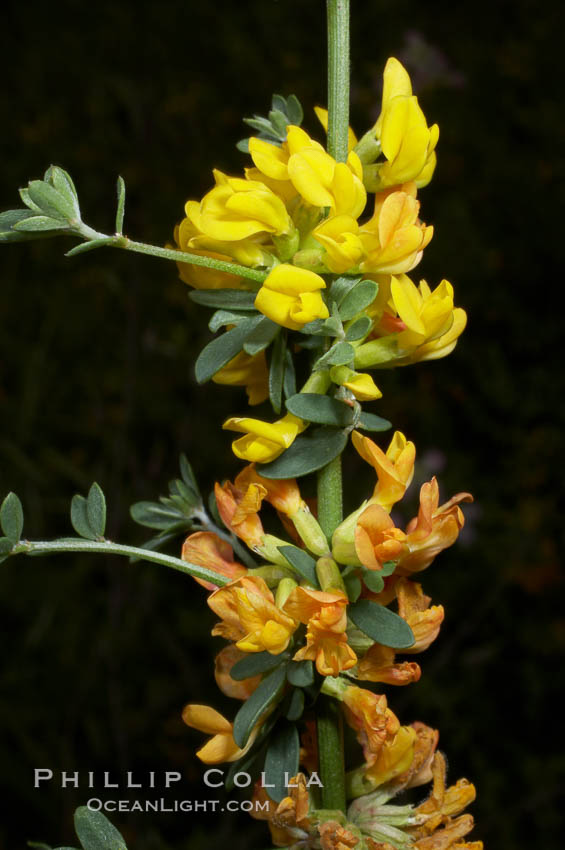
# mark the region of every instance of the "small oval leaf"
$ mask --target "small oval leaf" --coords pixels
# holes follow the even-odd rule
[[[287,652],[279,655],[273,655],[265,650],[264,652],[254,653],[248,655],[232,666],[230,673],[231,678],[237,681],[242,681],[246,679],[272,670],[284,663],[288,662],[290,656]]]
[[[269,463],[260,466],[260,474],[267,478],[279,479],[296,478],[318,470],[329,463],[342,452],[347,443],[348,436],[344,431],[329,427],[321,427],[313,430],[307,434],[297,437],[291,446],[280,456]]]
[[[392,427],[392,423],[385,419],[374,414],[362,412],[357,423],[357,427],[363,430],[378,432],[386,431]]]
[[[0,523],[2,530],[7,538],[15,544],[20,540],[23,529],[24,518],[22,505],[16,493],[10,492],[3,501],[0,510]]]
[[[75,829],[78,837],[85,850],[127,850],[126,844],[121,834],[101,812],[92,810],[86,806],[82,806],[75,811],[74,820]]]
[[[70,515],[72,526],[79,536],[92,540],[96,540],[97,535],[90,525],[87,512],[87,501],[83,496],[76,494],[71,501],[71,511]]]
[[[286,781],[297,775],[299,764],[299,753],[300,745],[298,732],[295,725],[290,723],[285,723],[280,725],[271,738],[265,760],[265,785],[268,789],[269,796],[279,803],[288,793]],[[296,694],[302,691],[295,691]]]
[[[346,427],[352,424],[354,415],[351,407],[343,402],[325,395],[310,393],[298,393],[287,400],[286,407],[294,415],[304,420],[316,423],[341,427]]]
[[[87,519],[90,526],[97,537],[104,537],[106,522],[106,504],[104,495],[102,489],[95,481],[91,486],[87,497],[86,510]]]
[[[339,307],[339,313],[342,320],[346,321],[353,318],[361,312],[373,302],[378,292],[378,283],[368,280],[363,280],[355,285],[346,295],[343,299]]]
[[[235,717],[233,728],[233,736],[236,743],[241,749],[245,746],[254,727],[264,712],[279,701],[282,695],[286,679],[286,666],[280,665],[265,677],[258,687],[244,703]]]
[[[415,639],[412,630],[406,621],[387,608],[369,600],[361,599],[348,607],[348,616],[352,621],[362,632],[375,641],[386,646],[397,649],[406,649],[413,645]]]

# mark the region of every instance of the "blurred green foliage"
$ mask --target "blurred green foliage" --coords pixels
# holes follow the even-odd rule
[[[476,494],[463,539],[424,575],[424,587],[448,612],[440,639],[422,659],[422,682],[389,695],[400,717],[439,725],[452,779],[465,774],[478,785],[477,837],[500,850],[535,841],[546,850],[562,847],[558,795],[565,783],[565,758],[548,730],[560,707],[565,636],[559,552],[564,528],[557,505],[563,486],[562,318],[551,285],[562,276],[563,140],[562,84],[555,74],[562,30],[560,4],[551,0],[541,8],[531,0],[421,4],[410,0],[352,3],[352,123],[360,133],[377,117],[382,67],[392,53],[407,63],[428,119],[440,123],[439,166],[432,185],[421,193],[423,217],[437,232],[417,272],[434,284],[448,276],[471,322],[452,357],[378,376],[385,396],[374,408],[417,442],[419,482],[437,471],[445,497],[462,488]],[[198,198],[210,186],[212,166],[237,174],[246,159],[234,146],[244,133],[241,117],[267,108],[272,92],[297,93],[305,107],[307,128],[316,129],[312,106],[325,103],[325,12],[323,0],[228,2],[99,3],[94,6],[66,0],[55,5],[29,1],[4,7],[2,45],[0,209],[15,206],[16,190],[54,161],[73,174],[87,221],[102,230],[112,227],[116,175],[122,173],[128,188],[125,233],[157,245],[167,242],[188,198]],[[109,497],[108,534],[139,543],[144,537],[127,516],[132,501],[155,498],[177,472],[177,455],[186,451],[204,488],[238,470],[220,421],[246,406],[241,392],[197,387],[193,374],[194,357],[209,337],[205,310],[190,303],[172,263],[102,250],[69,261],[61,256],[73,243],[56,240],[1,249],[0,490],[16,489],[25,504],[27,532],[35,537],[67,533],[69,499],[97,479]],[[21,847],[27,838],[72,844],[72,810],[92,794],[87,789],[33,788],[33,767],[117,772],[180,769],[187,779],[181,797],[207,798],[194,750],[202,736],[183,727],[179,712],[189,699],[232,710],[213,682],[209,632],[213,618],[196,583],[152,565],[68,557],[6,561],[0,573],[0,600],[3,629],[0,723],[4,816],[0,825],[0,848]],[[266,846],[265,829],[245,815],[120,815],[112,818],[135,850],[196,850],[228,841],[233,850]],[[371,487],[370,471],[350,455],[346,468],[348,506],[353,507]]]

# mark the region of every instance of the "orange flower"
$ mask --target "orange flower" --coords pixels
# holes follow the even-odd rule
[[[187,537],[183,544],[181,557],[184,560],[197,565],[206,567],[219,575],[234,579],[246,574],[247,570],[244,566],[233,560],[233,548],[213,532],[197,532]],[[208,590],[216,590],[218,586],[210,582],[196,578],[196,581]]]
[[[308,817],[309,811],[309,797],[305,777],[300,773],[289,780],[289,795],[282,800],[278,805],[269,797],[265,788],[259,782],[255,786],[253,796],[254,807],[249,811],[253,818],[268,821],[272,839],[275,846],[286,846],[304,842],[313,834],[314,827]],[[268,808],[262,808],[266,803]]]
[[[419,680],[421,675],[421,671],[418,663],[410,662],[395,663],[395,653],[393,649],[379,644],[374,644],[359,662],[357,670],[357,676],[360,680],[390,684],[399,686],[406,685]]]
[[[369,766],[374,764],[386,742],[394,739],[400,727],[399,721],[391,710],[387,706],[386,697],[356,686],[350,686],[345,689],[342,697],[345,710],[345,718],[348,724],[356,731],[358,740],[363,749],[365,760]]]
[[[294,588],[283,606],[285,612],[295,619],[307,624],[306,645],[294,655],[294,660],[310,660],[315,661],[318,672],[326,676],[337,676],[339,672],[353,667],[357,660],[357,656],[348,644],[345,631],[347,626],[347,597],[343,592],[339,591],[329,593],[298,586]]]
[[[352,434],[353,444],[361,457],[375,469],[378,480],[374,490],[372,502],[382,506],[386,511],[390,511],[393,505],[401,499],[412,480],[414,470],[415,450],[414,442],[408,441],[401,432],[396,431],[385,454],[372,440],[355,431]]]
[[[422,486],[420,492],[420,506],[418,514],[407,526],[406,549],[399,563],[399,573],[406,575],[420,571],[429,566],[439,552],[450,546],[455,542],[464,523],[464,517],[458,503],[474,501],[470,493],[460,493],[438,508],[439,490],[436,477]]]
[[[405,534],[399,529],[395,527],[394,523],[385,509],[379,505],[373,503],[360,515],[355,528],[355,545],[356,553],[361,563],[370,570],[381,570],[384,563],[391,560],[397,560],[405,547]]]
[[[331,820],[320,823],[318,827],[321,850],[349,850],[356,847],[359,843],[361,838],[359,831],[353,825],[348,823],[345,827],[337,821]]]
[[[206,764],[214,764],[237,761],[250,749],[257,735],[259,726],[255,727],[244,749],[239,748],[233,739],[233,724],[212,708],[204,705],[189,704],[183,709],[182,716],[183,721],[189,726],[211,735],[211,739],[196,753],[197,757]]]
[[[258,484],[251,484],[243,490],[227,480],[223,485],[216,483],[215,488],[215,495],[219,513],[225,525],[248,545],[252,548],[261,544],[264,534],[262,523],[258,516],[262,501],[266,494],[265,488]]]
[[[288,516],[295,514],[304,504],[297,484],[295,479],[278,480],[265,478],[257,473],[255,464],[249,464],[237,476],[234,483],[235,487],[245,493],[252,484],[265,491],[262,498],[269,502],[278,511]]]
[[[411,647],[403,650],[403,652],[413,654],[425,651],[437,637],[444,618],[444,609],[442,605],[429,607],[432,599],[424,594],[421,585],[404,578],[400,578],[396,586],[396,591],[398,602],[399,614],[408,624],[414,633],[415,641]]]
[[[236,680],[231,677],[231,669],[237,662],[244,658],[246,654],[240,650],[235,645],[231,644],[222,649],[215,659],[215,679],[218,686],[223,693],[229,697],[242,700],[247,700],[261,682],[261,676],[257,675],[240,681]]]
[[[264,580],[257,576],[246,576],[235,581],[213,593],[208,599],[209,606],[223,621],[215,626],[212,633],[236,641],[237,648],[246,652],[259,652],[265,650],[276,656],[285,650],[298,624],[275,605],[274,597]]]
[[[418,825],[409,831],[416,840],[415,845],[419,850],[447,850],[452,847],[467,848],[483,846],[479,842],[470,844],[459,844],[459,839],[465,836],[473,827],[473,819],[471,815],[463,815],[457,817],[476,797],[475,787],[464,778],[446,790],[446,765],[444,756],[437,751],[432,762],[433,787],[430,796],[414,810],[418,820]]]

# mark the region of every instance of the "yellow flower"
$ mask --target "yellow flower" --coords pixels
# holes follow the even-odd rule
[[[237,355],[213,376],[213,382],[221,385],[245,386],[250,406],[256,405],[264,401],[269,396],[268,381],[268,373],[265,355],[263,351],[255,355],[249,355],[242,351]]]
[[[379,338],[371,339],[356,348],[355,365],[364,368],[372,366],[403,365],[447,356],[455,347],[458,339],[466,325],[467,318],[464,309],[454,307],[453,286],[445,279],[433,291],[423,279],[417,288],[406,274],[389,277],[382,285],[388,299],[385,305],[380,298],[379,306],[382,312],[373,332]]]
[[[359,226],[355,218],[348,215],[336,215],[323,220],[312,232],[312,236],[324,247],[326,252],[323,258],[324,263],[331,272],[338,273],[343,273],[357,266],[365,255],[363,244],[359,236]]]
[[[225,421],[222,428],[243,433],[245,436],[235,440],[232,444],[232,449],[235,455],[241,459],[249,462],[266,463],[276,458],[292,444],[297,435],[307,427],[304,422],[291,414],[287,414],[275,423],[269,423],[261,420],[245,417],[233,417]]]
[[[400,62],[392,56],[387,62],[384,72],[384,82],[381,113],[374,129],[376,137],[380,139],[382,152],[387,161],[372,167],[370,172],[374,177],[371,190],[397,185],[413,180],[419,188],[430,183],[436,163],[435,149],[439,136],[439,129],[437,123],[428,128],[425,117],[418,103],[417,97],[413,96],[410,77]]]
[[[261,545],[265,536],[262,524],[258,514],[264,497],[266,493],[265,488],[257,484],[251,484],[242,489],[227,481],[222,485],[216,482],[214,491],[217,506],[224,525],[245,542],[251,548]]]
[[[350,390],[358,401],[369,401],[378,399],[382,397],[382,393],[375,383],[372,377],[366,373],[359,373],[345,366],[337,366],[330,369],[330,376],[333,382]]]
[[[214,239],[200,231],[187,216],[175,229],[175,239],[181,250],[203,256],[208,256],[230,262],[234,260],[246,266],[257,266],[266,265],[272,262],[272,255],[265,244],[270,237],[267,233],[261,232],[250,238],[229,241]],[[195,266],[185,263],[178,263],[180,275],[183,280],[196,288],[244,288],[248,285],[245,279],[226,273]],[[191,210],[198,210],[199,204],[189,200],[185,206],[185,211],[188,216]]]
[[[259,291],[255,300],[255,306],[259,311],[278,324],[289,329],[298,330],[304,325],[316,319],[326,319],[329,315],[328,309],[323,300],[320,292],[326,285],[322,277],[309,270],[286,264],[282,264],[277,266],[270,272]]]
[[[258,733],[258,725],[253,731],[244,749],[239,748],[233,739],[233,724],[209,706],[191,704],[184,707],[182,715],[183,721],[189,726],[213,736],[196,754],[201,761],[207,764],[214,764],[237,761],[250,749]]]
[[[405,546],[405,533],[396,527],[388,512],[380,504],[371,504],[360,515],[355,530],[355,549],[360,562],[370,570],[381,570],[385,562],[398,559]]]
[[[420,205],[416,198],[416,187],[414,183],[407,183],[395,191],[389,190],[382,192],[375,196],[375,205],[373,217],[359,228],[359,235],[366,257],[360,265],[361,271],[381,274],[387,272],[394,274],[410,271],[419,263],[424,249],[433,237],[433,227],[423,224],[418,217]]]
[[[366,205],[366,191],[363,185],[363,170],[359,157],[351,150],[346,163],[339,163],[325,151],[321,145],[310,138],[306,132],[297,126],[289,125],[287,129],[287,139],[280,148],[257,138],[250,139],[249,146],[251,156],[257,169],[269,179],[281,182],[288,181],[306,202],[316,207],[323,208],[329,207],[333,215],[347,214],[357,219]]]
[[[264,580],[257,576],[248,576],[237,580],[214,592],[208,599],[208,605],[222,620],[212,631],[212,635],[219,635],[236,641],[236,647],[244,652],[251,653],[265,651],[277,655],[285,650],[298,624],[294,619],[276,607],[274,597]]]
[[[406,685],[419,680],[421,676],[421,670],[418,664],[414,662],[407,662],[395,663],[395,653],[393,649],[379,644],[373,644],[359,662],[357,669],[357,678],[364,681],[379,682],[399,686]]]
[[[374,763],[385,743],[394,739],[400,727],[399,721],[391,710],[387,706],[387,698],[383,695],[378,695],[366,689],[351,685],[344,690],[342,698],[344,706],[346,723],[356,731],[358,740],[363,748],[365,761],[369,765]]]
[[[283,201],[263,183],[256,181],[230,177],[215,169],[214,174],[216,186],[206,194],[200,203],[189,201],[185,208],[187,216],[198,231],[211,239],[227,242],[245,240],[258,234],[265,233],[280,235],[289,233],[293,226]]]

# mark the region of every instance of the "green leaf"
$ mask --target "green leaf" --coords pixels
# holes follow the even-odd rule
[[[344,577],[344,581],[348,597],[350,602],[353,603],[357,601],[361,593],[362,587],[361,581],[358,576],[354,575],[348,575],[350,576]]]
[[[13,226],[17,224],[21,221],[34,216],[34,212],[28,209],[17,209],[15,210],[8,210],[0,213],[0,231],[8,231]]]
[[[73,212],[73,218],[80,222],[80,211],[77,193],[73,181],[68,173],[58,166],[51,165],[44,174],[44,182],[48,182],[65,198]]]
[[[298,732],[295,724],[285,723],[279,725],[276,731],[271,737],[265,760],[265,786],[270,797],[278,803],[288,794],[285,782],[285,773],[289,779],[297,774],[299,765],[299,753],[300,745]]]
[[[102,490],[98,484],[95,482],[91,485],[86,502],[86,514],[88,523],[97,537],[104,537],[106,522],[106,504],[105,497]]]
[[[92,528],[88,519],[87,504],[87,500],[81,495],[76,494],[71,501],[71,523],[74,529],[81,537],[92,540],[96,540],[98,535]]]
[[[0,564],[9,557],[12,551],[14,545],[13,541],[6,537],[0,537]]]
[[[348,615],[354,624],[369,637],[375,641],[391,648],[400,649],[408,648],[414,644],[414,635],[407,622],[389,609],[372,601],[362,599],[348,607]]]
[[[362,316],[353,322],[353,323],[347,330],[345,335],[347,341],[355,341],[364,338],[369,332],[373,324],[371,319],[367,316]]]
[[[351,407],[343,402],[328,396],[312,393],[299,393],[286,400],[286,407],[290,412],[301,419],[316,423],[341,427],[346,427],[352,424],[354,415]]]
[[[124,179],[119,175],[117,182],[117,206],[115,228],[115,232],[118,234],[122,234],[125,209],[126,189]]]
[[[101,812],[91,810],[86,806],[82,806],[75,811],[74,820],[75,830],[84,850],[127,850],[126,844],[121,834]]]
[[[353,362],[355,354],[355,348],[345,341],[341,341],[336,343],[321,357],[317,360],[314,366],[315,369],[327,368],[329,366],[334,365],[336,366],[349,364]]]
[[[287,116],[287,106],[285,97],[281,95],[277,94],[273,94],[271,104],[272,110],[278,110]]]
[[[248,154],[250,153],[249,144],[249,138],[244,138],[246,139],[242,139],[236,143],[236,149],[243,153]]]
[[[183,452],[180,456],[179,461],[180,470],[182,478],[186,485],[192,490],[193,494],[197,497],[199,502],[201,501],[201,496],[200,492],[192,467],[185,454]]]
[[[235,717],[233,729],[233,736],[236,743],[241,749],[245,746],[254,727],[265,711],[278,702],[282,695],[286,679],[286,666],[280,665],[266,676],[258,687],[244,703]]]
[[[244,344],[244,350],[247,354],[254,355],[267,348],[281,330],[280,326],[273,322],[268,317],[263,317],[249,336]]]
[[[286,111],[292,125],[300,126],[303,120],[304,115],[302,107],[300,102],[296,95],[292,94],[288,96],[286,103]]]
[[[269,398],[274,411],[278,414],[281,412],[284,377],[286,346],[286,339],[284,334],[280,334],[276,339],[272,349],[269,373]]]
[[[344,431],[330,427],[321,427],[310,431],[306,434],[298,436],[290,447],[284,453],[274,460],[259,467],[260,474],[267,478],[282,479],[299,477],[318,470],[329,463],[342,452],[347,443],[348,436]]]
[[[262,317],[257,316],[243,321],[239,325],[216,338],[204,348],[197,359],[195,366],[196,378],[199,383],[204,383],[210,379],[242,350],[245,341]]]
[[[360,313],[372,303],[376,297],[378,292],[378,285],[375,281],[365,280],[353,286],[340,303],[339,308],[339,313],[343,322],[353,318]]]
[[[15,544],[20,540],[23,529],[24,518],[22,504],[16,493],[10,492],[4,499],[0,508],[0,525],[6,537]]]
[[[364,569],[362,574],[362,578],[365,585],[369,590],[375,593],[380,593],[384,587],[384,580],[380,571]]]
[[[296,384],[296,376],[292,352],[287,348],[285,356],[285,365],[283,387],[283,389],[285,400],[296,394],[297,389]]]
[[[74,205],[70,199],[59,192],[50,184],[40,180],[35,180],[28,183],[28,191],[30,200],[40,208],[45,215],[58,219],[65,219],[67,220],[75,218],[75,210]]]
[[[397,565],[397,561],[386,561],[382,566],[381,570],[379,571],[381,576],[387,577],[393,574],[395,570]]]
[[[236,325],[249,318],[248,312],[239,312],[227,310],[217,310],[212,316],[209,322],[208,326],[211,331],[215,333],[222,327],[229,324]]]
[[[350,291],[362,280],[361,276],[350,277],[346,276],[341,276],[332,282],[330,289],[330,298],[339,307]]]
[[[294,722],[299,720],[303,713],[305,700],[303,690],[299,688],[295,688],[291,693],[290,699],[285,714],[286,719]]]
[[[287,669],[287,678],[290,684],[298,688],[308,687],[314,683],[314,670],[312,661],[307,660],[298,662],[292,661],[290,662]]]
[[[27,847],[37,848],[37,850],[54,850],[51,846],[43,842],[27,841]],[[57,848],[57,850],[65,850],[65,848]]]
[[[288,122],[289,124],[286,114],[276,109],[269,111],[268,116],[272,126],[278,137],[282,140],[286,139],[286,129]]]
[[[248,311],[255,311],[254,303],[257,292],[237,289],[223,289],[221,290],[193,290],[189,294],[190,299],[196,303],[201,305],[218,309],[232,309]]]
[[[315,587],[319,587],[316,572],[316,562],[313,557],[303,550],[295,546],[289,545],[278,547],[278,551],[283,555],[288,562],[299,575],[310,584]]]
[[[141,501],[134,504],[130,507],[130,514],[133,520],[137,523],[144,526],[155,529],[168,529],[172,523],[178,522],[183,516],[179,510],[164,506],[155,502],[145,501]]]
[[[41,215],[36,215],[29,218],[23,219],[15,225],[13,229],[18,232],[33,233],[38,232],[42,233],[46,232],[55,231],[69,230],[68,222],[63,220]]]
[[[385,419],[374,414],[362,412],[357,423],[357,427],[363,430],[374,432],[380,432],[388,430],[392,427],[392,423]]]
[[[286,664],[290,657],[289,652],[284,652],[278,655],[273,655],[265,650],[264,652],[254,653],[248,655],[233,665],[230,672],[230,676],[237,681],[241,681],[248,678],[270,671],[282,664]]]

